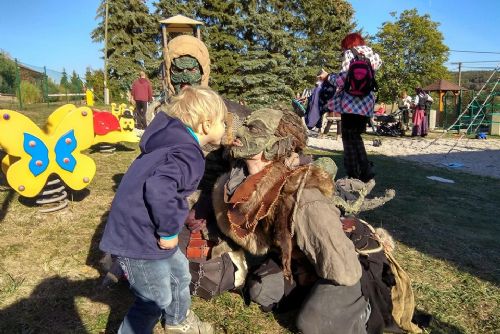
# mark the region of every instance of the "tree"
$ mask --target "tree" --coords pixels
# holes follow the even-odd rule
[[[70,92],[73,93],[82,93],[83,91],[83,84],[77,73],[73,70],[70,81]]]
[[[68,90],[70,86],[69,83],[68,76],[66,71],[63,67],[62,75],[60,81],[60,86],[62,90],[63,91]]]
[[[85,80],[87,87],[92,89],[94,93],[94,97],[96,101],[103,101],[104,99],[103,95],[104,89],[104,84],[103,86],[104,78],[104,72],[101,70],[94,70],[94,71],[87,67],[85,75]]]
[[[352,7],[344,0],[305,0],[295,1],[273,0],[233,0],[225,1],[221,0],[185,1],[162,0],[158,2],[157,13],[165,17],[182,14],[204,22],[203,39],[209,50],[212,63],[211,86],[227,97],[234,100],[245,99],[254,107],[271,106],[276,103],[289,101],[295,91],[301,90],[306,86],[312,86],[315,79],[315,73],[322,67],[334,67],[340,51],[340,40],[352,27]]]
[[[341,51],[340,42],[346,35],[354,30],[355,26],[353,19],[354,11],[351,5],[347,1],[329,0],[314,0],[310,1],[303,1],[304,13],[303,29],[307,35],[305,53],[306,51],[307,78],[309,83],[316,81],[316,73],[322,68],[329,72],[338,72],[340,69],[340,60]]]
[[[428,14],[419,15],[416,9],[402,11],[397,19],[395,11],[390,15],[397,21],[393,22],[385,22],[376,36],[376,43],[373,48],[382,56],[383,64],[378,76],[379,90],[379,99],[383,101],[395,101],[401,91],[405,90],[411,94],[416,87],[424,86],[434,81],[448,76],[448,72],[444,64],[448,58],[448,48],[443,41],[443,35],[438,29],[439,23],[433,22]]]
[[[148,8],[144,1],[138,0],[116,0],[114,1],[108,1],[108,39],[107,43],[108,75],[109,86],[117,86],[122,93],[130,89],[132,82],[137,78],[139,70],[144,70],[150,77],[158,72],[160,61],[159,30],[159,26],[154,16],[149,14]],[[104,28],[105,6],[106,0],[102,0],[101,4],[97,12],[97,18],[103,18],[101,22],[91,35],[92,39],[96,42],[104,42]]]
[[[15,62],[10,59],[2,53],[0,53],[0,93],[11,94],[15,94],[16,80],[16,73]]]
[[[54,82],[54,80],[49,77],[46,78],[47,82],[47,94],[55,94],[60,93],[60,89],[58,84]],[[59,100],[59,98],[57,97],[47,97],[49,102],[55,102]]]

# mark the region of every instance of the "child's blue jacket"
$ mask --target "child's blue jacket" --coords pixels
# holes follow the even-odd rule
[[[203,175],[205,166],[205,158],[198,142],[183,124],[179,120],[172,118],[161,112],[154,119],[144,132],[140,144],[141,153],[132,164],[122,179],[112,203],[102,239],[100,243],[100,249],[115,255],[137,259],[161,259],[170,257],[177,249],[163,250],[158,247],[156,240],[160,237],[174,236],[178,234],[188,214],[188,206],[186,198],[195,191]]]

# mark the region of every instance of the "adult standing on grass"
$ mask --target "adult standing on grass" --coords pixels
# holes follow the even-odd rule
[[[359,33],[350,33],[340,42],[343,53],[340,74],[331,76],[327,79],[331,82],[336,80],[337,92],[333,99],[334,105],[334,110],[341,112],[341,128],[344,153],[344,164],[348,177],[359,179],[366,183],[375,176],[371,169],[371,164],[368,160],[361,134],[366,131],[366,126],[372,116],[375,103],[375,95],[376,85],[374,77],[374,71],[378,70],[382,63],[380,56],[369,47]],[[357,74],[363,71],[365,76],[360,79]],[[358,67],[354,68],[355,63]]]
[[[100,245],[101,250],[116,256],[136,298],[135,302],[129,310],[118,331],[123,334],[142,333],[151,333],[161,317],[167,333],[202,334],[214,332],[210,324],[203,322],[189,309],[191,302],[189,287],[191,278],[188,260],[178,247],[178,235],[188,215],[188,204],[186,198],[196,190],[203,175],[205,167],[205,159],[201,147],[207,144],[219,145],[224,134],[227,109],[222,98],[208,87],[185,87],[166,108],[168,113],[159,113],[145,131],[140,143],[141,153],[132,164],[124,176],[115,195]]]
[[[146,118],[146,114],[148,102],[152,102],[152,87],[150,81],[146,77],[145,71],[140,71],[139,78],[134,81],[132,86],[131,93],[133,99],[134,99],[136,107],[135,109],[136,127],[139,129],[144,130],[147,125]]]

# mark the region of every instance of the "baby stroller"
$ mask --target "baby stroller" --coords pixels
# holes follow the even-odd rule
[[[404,131],[402,130],[401,119],[400,121],[401,115],[401,111],[399,110],[389,115],[383,115],[375,116],[376,130],[376,134],[384,136],[391,136],[395,137],[404,135]]]

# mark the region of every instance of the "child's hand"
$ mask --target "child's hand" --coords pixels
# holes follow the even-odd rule
[[[176,247],[178,243],[178,237],[176,236],[177,237],[167,240],[159,238],[158,240],[158,244],[159,248],[166,250],[172,249]]]

